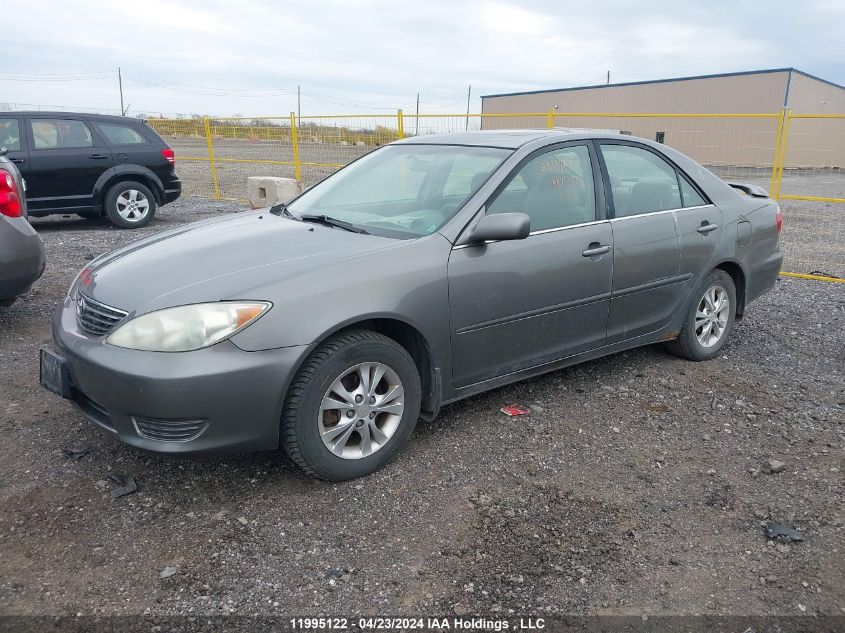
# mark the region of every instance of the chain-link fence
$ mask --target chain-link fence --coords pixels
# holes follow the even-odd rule
[[[783,246],[786,257],[784,269],[796,274],[845,278],[845,205],[845,123],[844,114],[799,114],[788,111],[749,114],[607,113],[562,112],[487,114],[404,114],[401,110],[394,114],[295,116],[252,118],[199,117],[191,119],[152,119],[148,121],[176,151],[178,169],[186,195],[245,200],[248,176],[278,176],[294,178],[308,186],[379,146],[407,137],[474,130],[555,128],[609,130],[656,140],[687,154],[724,179],[759,184],[781,203],[784,215]]]

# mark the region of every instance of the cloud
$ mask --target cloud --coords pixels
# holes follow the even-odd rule
[[[37,12],[23,2],[4,7],[3,37],[0,41],[0,99],[7,102],[118,108],[117,78],[60,82],[15,82],[1,79],[11,73],[95,73],[123,68],[125,96],[134,111],[230,114],[283,114],[296,109],[296,86],[303,86],[303,112],[314,113],[412,110],[419,90],[424,111],[462,111],[467,84],[472,84],[473,95],[600,83],[609,69],[615,82],[773,67],[793,66],[845,84],[845,38],[840,37],[841,4],[833,2],[803,3],[799,9],[782,1],[772,1],[762,13],[756,3],[713,0],[705,5],[696,2],[615,0],[599,3],[550,2],[543,0],[430,0],[417,6],[380,0],[327,0],[312,3],[260,0],[158,0],[114,2],[43,0]]]

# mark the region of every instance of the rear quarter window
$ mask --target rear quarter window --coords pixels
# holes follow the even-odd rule
[[[127,125],[104,123],[96,123],[97,127],[110,145],[125,145],[146,144],[150,142],[138,131]]]

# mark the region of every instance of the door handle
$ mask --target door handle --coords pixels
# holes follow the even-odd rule
[[[611,246],[607,245],[601,245],[597,243],[591,243],[589,248],[582,252],[582,256],[587,257],[591,257],[605,254],[611,251]]]
[[[22,164],[26,162],[26,159],[24,158],[10,158],[11,162],[18,164]]]
[[[718,225],[717,224],[709,223],[705,221],[701,226],[697,228],[697,232],[703,234],[707,234],[717,229]]]
[[[107,157],[109,156],[102,154],[93,154],[88,157],[91,159],[96,159],[96,160],[109,158]]]

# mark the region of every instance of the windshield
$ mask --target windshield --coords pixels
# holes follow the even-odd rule
[[[399,238],[414,238],[431,234],[452,217],[463,204],[486,180],[512,151],[504,149],[481,147],[407,144],[382,147],[344,168],[306,192],[288,206],[296,216],[322,215],[356,225],[373,234]]]

